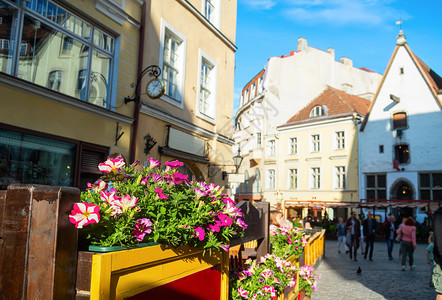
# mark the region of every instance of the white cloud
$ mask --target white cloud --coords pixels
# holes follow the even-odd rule
[[[241,0],[241,2],[253,9],[265,10],[269,10],[273,8],[277,3],[277,0]]]
[[[324,23],[336,25],[358,24],[373,25],[377,25],[395,22],[399,17],[408,18],[407,14],[399,12],[391,6],[392,0],[330,0],[326,1],[318,0],[286,0],[284,14],[294,21],[308,23]]]

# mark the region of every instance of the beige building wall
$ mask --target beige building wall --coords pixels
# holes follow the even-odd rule
[[[143,59],[142,65],[143,69],[151,65],[158,65],[162,70],[161,78],[165,81],[165,72],[164,63],[166,55],[164,51],[165,35],[169,33],[180,41],[177,59],[180,65],[178,74],[179,96],[175,97],[164,95],[159,99],[150,99],[145,92],[145,86],[152,77],[145,75],[142,80],[141,108],[139,134],[137,143],[136,158],[141,161],[146,161],[148,157],[161,158],[162,162],[177,159],[184,162],[186,167],[199,179],[227,186],[227,181],[222,179],[222,171],[231,172],[232,159],[233,101],[234,85],[236,13],[236,1],[215,1],[217,18],[212,25],[204,16],[204,1],[187,1],[165,0],[163,1],[146,1],[146,12]],[[197,158],[191,153],[185,152],[175,155],[160,153],[159,149],[168,147],[168,126],[192,135],[206,144],[206,156]],[[211,91],[214,96],[212,116],[208,117],[200,113],[198,105],[201,73],[201,57],[209,61],[213,68],[211,74]],[[145,142],[142,138],[149,133],[157,143],[147,156],[143,151]]]
[[[264,168],[267,172],[273,168],[277,170],[276,186],[274,190],[265,189],[264,198],[276,206],[286,201],[323,202],[358,202],[358,128],[351,116],[346,118],[284,127],[280,127],[278,133],[277,155],[273,161],[269,158],[264,159]],[[337,188],[337,177],[335,168],[339,166],[345,166],[345,188]],[[345,149],[337,150],[335,136],[337,131],[345,131]],[[313,188],[311,168],[320,168],[320,188]],[[290,188],[289,169],[297,169],[297,188]],[[320,134],[320,152],[313,152],[312,147],[311,136]],[[289,140],[296,137],[298,141],[298,154],[289,154]],[[329,213],[328,209],[323,209],[322,214]],[[264,181],[269,180],[266,175]],[[267,188],[269,182],[265,182]],[[304,215],[307,209],[303,209]]]
[[[40,64],[35,71],[36,77],[32,84],[27,77],[19,80],[20,74],[10,74],[0,73],[0,102],[2,106],[0,113],[0,122],[3,128],[20,132],[32,133],[57,139],[66,140],[75,143],[85,143],[109,148],[109,153],[118,152],[128,158],[129,154],[134,110],[134,106],[124,105],[124,98],[132,93],[131,83],[137,79],[137,72],[141,17],[141,1],[136,0],[116,1],[105,0],[91,1],[54,1],[62,8],[95,27],[113,38],[115,48],[111,73],[111,94],[109,107],[103,108],[93,102],[89,103],[79,99],[74,94],[66,91],[75,89],[77,83],[79,69],[72,68],[67,61],[62,59],[57,50],[62,46],[58,37],[51,41],[53,47],[42,47],[38,58],[48,62],[44,65]],[[48,72],[56,68],[66,68],[62,79],[60,93],[47,88]],[[81,156],[78,148],[75,160],[77,177],[81,163]],[[75,50],[69,55],[74,56],[82,56]]]

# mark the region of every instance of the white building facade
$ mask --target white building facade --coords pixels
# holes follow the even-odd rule
[[[413,53],[406,42],[404,34],[400,32],[395,49],[368,114],[361,127],[360,140],[360,156],[359,197],[366,207],[380,207],[376,213],[382,217],[388,212],[392,212],[398,217],[414,216],[421,223],[426,216],[426,212],[442,200],[442,147],[440,128],[442,128],[441,100],[442,90],[442,79]]]
[[[335,60],[334,48],[324,51],[308,46],[305,38],[299,38],[298,43],[298,50],[293,52],[286,56],[270,58],[264,69],[259,73],[244,87],[235,121],[236,126],[233,138],[236,145],[235,153],[239,148],[244,160],[239,172],[245,174],[245,182],[236,188],[236,200],[263,200],[275,203],[281,202],[282,197],[277,188],[273,187],[273,182],[277,183],[279,178],[271,172],[265,172],[276,161],[275,154],[279,151],[279,142],[276,127],[285,123],[290,118],[322,92],[328,86],[342,90],[349,94],[372,100],[382,75],[367,69],[354,67],[351,59],[343,58],[339,61]],[[275,188],[272,197],[262,197],[267,187]]]

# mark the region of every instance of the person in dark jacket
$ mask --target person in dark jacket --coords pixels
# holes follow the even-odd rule
[[[364,259],[367,259],[368,251],[370,247],[369,260],[373,261],[372,257],[373,255],[373,250],[374,242],[376,234],[377,224],[376,220],[373,218],[371,210],[367,212],[367,217],[363,222],[362,224],[363,228],[363,235],[366,247],[365,250]]]
[[[361,232],[360,228],[361,226],[360,221],[356,218],[356,214],[355,212],[351,212],[351,216],[346,222],[346,227],[348,232],[350,232],[351,236],[351,243],[349,251],[350,255],[350,259],[354,258],[354,261],[357,261],[357,251],[359,247],[360,238],[361,236]]]
[[[389,260],[392,260],[393,258],[392,254],[394,242],[396,237],[395,216],[391,214],[390,213],[389,218],[384,226],[384,232],[387,244],[387,248],[388,252]]]
[[[435,290],[437,294],[436,300],[442,300],[442,206],[435,211],[433,218],[434,230],[434,246],[433,251],[434,263],[433,275],[432,279]]]

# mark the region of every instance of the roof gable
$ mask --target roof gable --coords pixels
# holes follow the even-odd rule
[[[368,112],[361,125],[360,131],[363,131],[366,125],[370,118],[370,115],[373,109],[377,102],[379,96],[386,80],[390,73],[391,68],[400,48],[404,47],[410,58],[413,62],[422,76],[428,88],[441,108],[442,107],[442,103],[440,98],[438,96],[438,92],[442,90],[442,78],[430,68],[420,59],[412,52],[405,40],[400,43],[398,38],[398,42],[394,50],[380,83],[373,100],[369,108]],[[398,35],[401,36],[402,32]]]
[[[287,121],[287,124],[298,122],[313,121],[350,115],[357,113],[364,116],[367,112],[371,101],[354,95],[347,94],[346,92],[328,86],[321,94],[299,111]],[[310,114],[313,108],[318,106],[323,107],[326,112],[326,115],[315,117],[310,117]]]

